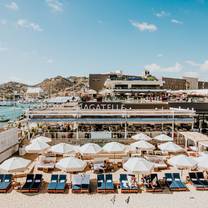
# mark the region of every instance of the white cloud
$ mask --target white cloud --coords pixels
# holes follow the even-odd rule
[[[204,63],[201,64],[200,68],[205,71],[208,71],[208,60],[205,60]]]
[[[183,75],[183,76],[188,77],[200,77],[199,74],[199,73],[191,71],[187,71],[189,72],[185,72]]]
[[[7,47],[0,46],[0,52],[4,52],[9,50],[8,49]]]
[[[17,26],[21,28],[32,29],[34,31],[40,32],[43,31],[43,30],[39,24],[32,22],[29,21],[25,19],[19,19],[17,22]]]
[[[19,7],[16,2],[13,1],[11,2],[10,3],[5,5],[5,7],[9,9],[10,10],[15,11],[19,10]]]
[[[52,59],[47,59],[47,63],[50,64],[51,64],[55,61]]]
[[[61,0],[46,0],[46,2],[51,10],[54,12],[62,12],[63,10],[63,4],[59,1]]]
[[[1,19],[0,22],[1,25],[6,25],[7,24],[7,20],[3,19]]]
[[[179,24],[182,25],[183,23],[184,22],[174,19],[172,19],[171,22],[175,24]]]
[[[137,28],[138,30],[143,31],[154,32],[158,30],[156,29],[158,29],[156,25],[150,23],[142,22],[138,22],[130,20],[131,25]]]
[[[163,57],[164,55],[160,53],[156,55],[158,56],[156,57]]]
[[[163,17],[168,16],[171,14],[163,10],[159,12],[154,15],[159,18]]]
[[[154,63],[152,64],[146,65],[144,68],[152,72],[172,72],[176,73],[181,71],[183,67],[180,63],[176,62],[177,63],[173,66],[165,67],[163,67],[159,65]]]
[[[202,63],[195,63],[197,62],[190,60],[185,61],[186,64],[188,64],[193,67],[197,67],[201,70],[204,71],[208,71],[208,60],[206,60]]]

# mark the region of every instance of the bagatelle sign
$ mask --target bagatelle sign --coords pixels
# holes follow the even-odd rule
[[[81,102],[80,104],[79,102],[80,108],[80,109],[87,110],[103,110],[107,109],[112,110],[119,110],[126,109],[125,105],[123,103],[117,102]]]

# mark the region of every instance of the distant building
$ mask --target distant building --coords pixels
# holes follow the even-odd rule
[[[163,87],[163,89],[172,90],[186,90],[187,88],[187,83],[185,79],[176,78],[162,77],[162,81],[164,82]]]
[[[187,83],[187,89],[191,89],[190,90],[194,89],[198,89],[198,78],[192,77],[183,77],[183,79],[185,79]]]
[[[111,75],[109,74],[89,74],[89,88],[97,91],[101,91],[104,87],[105,82],[108,78]]]
[[[42,95],[43,97],[44,92],[42,88],[38,87],[28,87],[26,93],[26,98],[29,99],[36,99],[41,97]]]
[[[208,89],[208,82],[204,81],[199,81],[198,84],[198,89]]]

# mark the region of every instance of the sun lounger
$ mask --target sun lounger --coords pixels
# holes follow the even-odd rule
[[[181,181],[180,176],[178,173],[165,173],[166,185],[167,183],[168,188],[172,191],[188,191],[188,189],[185,184]]]
[[[59,178],[59,180],[56,187],[56,192],[59,193],[64,193],[66,188],[66,184],[67,178],[66,180],[66,175],[60,175]]]
[[[30,188],[30,192],[36,193],[40,191],[41,186],[42,182],[42,174],[36,174],[33,181],[32,186]]]
[[[106,174],[106,181],[105,179],[106,183],[105,186],[105,190],[108,194],[108,192],[113,193],[115,192],[115,187],[114,186],[112,174]]]
[[[172,184],[173,181],[173,177],[171,173],[165,173],[165,180],[168,187]]]
[[[145,178],[144,184],[147,192],[162,192],[163,190],[161,185],[158,179],[158,178],[157,174],[153,174],[149,175],[149,176]]]
[[[25,193],[29,192],[32,186],[34,179],[34,174],[28,174],[26,178],[26,182],[24,184],[21,188],[20,191]]]
[[[105,182],[105,178],[104,174],[100,174],[98,175],[97,176],[97,191],[98,193],[102,193],[105,192],[105,184],[106,186]]]
[[[81,193],[81,189],[82,179],[81,175],[74,175],[72,179],[72,193]]]
[[[49,184],[48,185],[48,189],[47,187],[48,193],[55,193],[56,191],[56,187],[58,183],[58,177],[60,177],[56,174],[57,175],[51,175],[51,180]]]
[[[177,185],[176,191],[187,191],[188,189],[186,185],[181,181],[180,174],[178,173],[173,173],[173,178]]]
[[[85,174],[83,175],[82,176],[81,191],[83,193],[89,193],[90,191],[90,175]]]
[[[8,192],[9,188],[10,189],[12,185],[12,175],[10,174],[6,174],[2,176],[1,175],[0,189],[0,193],[4,193]]]
[[[196,175],[199,181],[204,185],[204,189],[208,190],[208,179],[207,181],[204,177],[204,174],[201,172],[196,172]]]
[[[130,192],[130,188],[128,184],[128,181],[127,174],[120,174],[120,179],[119,177],[120,185],[121,193],[129,193]]]
[[[196,189],[197,190],[205,190],[205,186],[204,185],[198,178],[196,174],[196,172],[189,172],[189,176],[192,183]]]

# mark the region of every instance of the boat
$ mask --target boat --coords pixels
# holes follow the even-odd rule
[[[10,120],[10,119],[4,116],[0,116],[0,121],[1,123],[5,122],[9,122]]]

